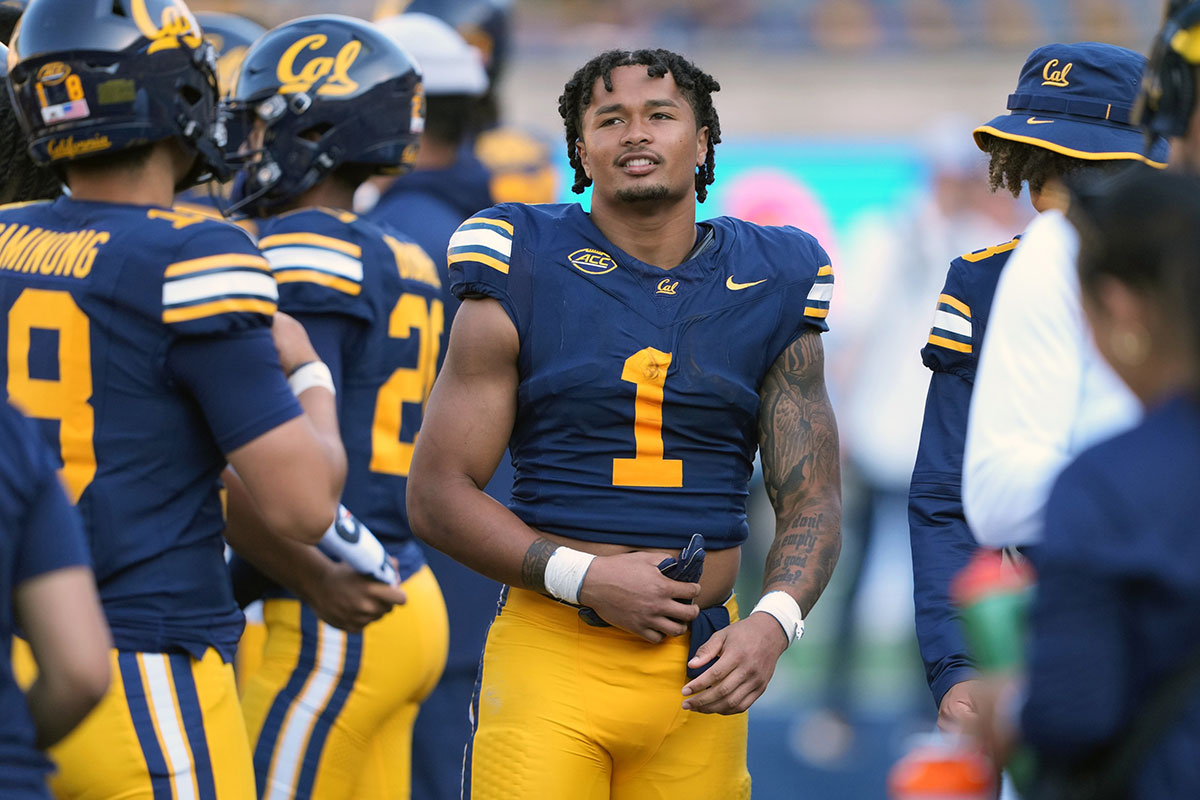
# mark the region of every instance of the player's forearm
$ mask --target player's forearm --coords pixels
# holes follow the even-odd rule
[[[318,452],[321,454],[326,495],[332,498],[334,508],[341,497],[347,471],[347,460],[338,424],[336,400],[334,395],[320,389],[302,392],[298,399],[315,434]]]
[[[408,483],[407,500],[410,526],[417,537],[485,576],[513,586],[541,590],[544,568],[537,570],[537,543],[546,541],[505,507],[489,496],[466,475],[455,476],[414,469]]]
[[[786,592],[796,600],[804,616],[808,615],[828,584],[839,556],[841,544],[841,505],[839,496],[808,504],[801,511],[778,518],[776,535],[769,550],[766,562],[763,593],[780,590]]]
[[[263,519],[254,501],[238,476],[228,468],[222,477],[227,489],[227,523],[225,531],[226,540],[240,556],[273,581],[289,589],[302,598],[308,597],[316,589],[330,561],[314,547],[275,533]]]

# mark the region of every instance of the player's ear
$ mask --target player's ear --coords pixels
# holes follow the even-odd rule
[[[702,167],[706,163],[708,147],[708,137],[709,131],[708,126],[703,126],[697,130],[697,144],[696,167]]]
[[[577,157],[584,172],[588,179],[592,179],[586,147],[581,137],[575,143]]]

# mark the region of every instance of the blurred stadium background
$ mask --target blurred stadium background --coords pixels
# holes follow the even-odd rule
[[[935,709],[927,689],[913,633],[910,560],[904,502],[928,376],[918,356],[950,258],[1009,239],[1032,216],[1026,200],[988,194],[984,160],[971,141],[970,129],[1002,113],[1024,58],[1036,46],[1055,41],[1101,40],[1145,52],[1162,17],[1161,0],[499,0],[512,9],[509,60],[500,84],[502,120],[543,135],[558,161],[560,199],[572,200],[556,100],[566,79],[589,56],[607,48],[666,47],[686,54],[723,84],[716,101],[725,140],[717,149],[717,180],[700,218],[728,213],[770,224],[795,224],[816,234],[831,253],[838,281],[826,344],[828,374],[839,416],[846,472],[843,556],[832,585],[809,619],[805,640],[786,654],[767,694],[751,710],[750,764],[757,798],[883,798],[886,772],[914,733],[933,729]],[[191,9],[240,13],[269,26],[301,15],[335,10],[309,0],[190,0]],[[759,485],[752,502],[752,536],[745,553],[741,596],[756,598],[773,519]],[[335,11],[370,18],[401,12],[406,0],[343,0]],[[876,511],[873,526],[864,512],[872,500]]]

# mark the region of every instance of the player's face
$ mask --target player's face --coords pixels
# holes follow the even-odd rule
[[[705,127],[698,130],[692,108],[669,72],[661,78],[651,78],[642,64],[615,68],[612,72],[612,92],[606,90],[602,78],[596,81],[591,102],[583,114],[578,152],[585,172],[594,182],[594,200],[611,203],[677,202],[693,196],[696,168],[704,163],[707,151],[708,131]]]

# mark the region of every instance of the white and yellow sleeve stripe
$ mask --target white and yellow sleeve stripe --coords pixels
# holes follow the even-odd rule
[[[448,246],[447,261],[449,265],[472,262],[482,264],[505,274],[508,273],[512,250],[513,230],[512,224],[503,220],[481,217],[474,217],[465,221],[452,236]]]
[[[823,319],[827,317],[833,292],[834,277],[831,265],[823,265],[818,271],[806,300],[804,315],[812,318]]]
[[[972,353],[973,349],[971,313],[969,306],[951,295],[943,293],[939,297],[929,338],[929,344],[964,353]]]
[[[288,233],[264,237],[259,244],[278,283],[307,282],[333,289],[349,295],[358,295],[362,292],[363,267],[361,247],[341,239],[312,233]]]
[[[271,315],[275,313],[278,297],[277,287],[266,260],[260,256],[244,253],[228,253],[208,256],[170,264],[165,270],[162,291],[163,323],[183,322],[226,313],[244,312]]]

